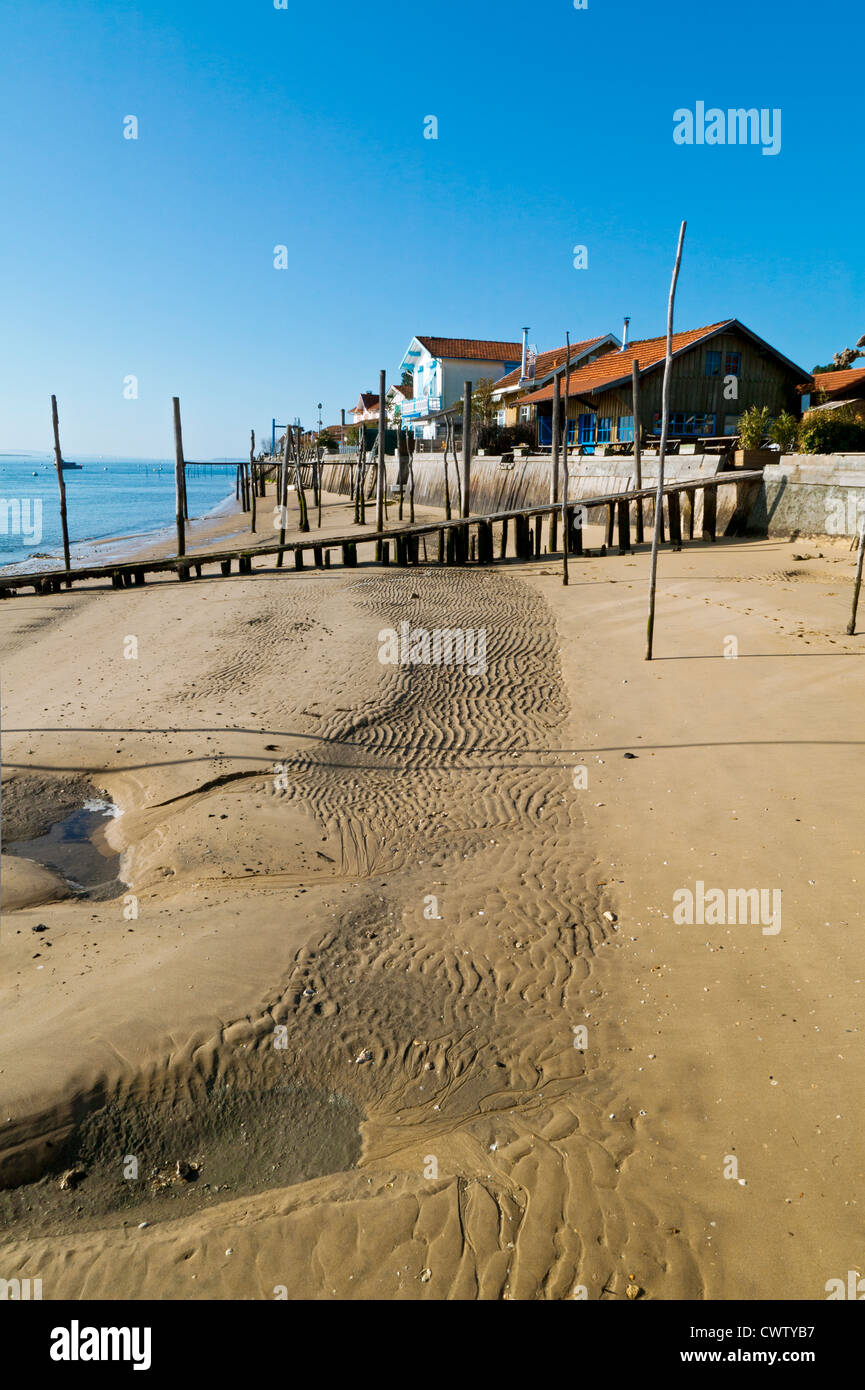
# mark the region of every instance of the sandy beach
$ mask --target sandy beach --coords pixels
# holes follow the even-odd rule
[[[5,1276],[41,1277],[45,1299],[817,1299],[861,1259],[859,1097],[863,1090],[861,893],[854,757],[862,744],[865,637],[845,637],[853,568],[847,540],[693,542],[661,554],[654,662],[644,662],[648,553],[572,558],[567,589],[556,557],[491,568],[377,568],[363,545],[357,570],[274,571],[180,584],[170,577],[122,592],[95,585],[1,604],[4,845],[36,834],[91,794],[115,804],[98,841],[123,883],[111,898],[71,896],[63,878],[4,853],[0,1062],[0,1255]],[[486,668],[382,665],[380,633],[408,620],[413,628],[486,630]],[[783,909],[775,924],[675,922],[675,893],[709,888],[781,890]],[[246,518],[211,517],[194,540],[230,549]],[[326,499],[324,529],[337,536],[352,525],[345,499]]]

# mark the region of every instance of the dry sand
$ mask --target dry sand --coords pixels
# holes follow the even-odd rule
[[[4,901],[0,1136],[0,1276],[41,1277],[45,1298],[661,1298],[823,1298],[826,1281],[862,1264],[860,1102],[863,1086],[858,808],[865,637],[844,637],[853,565],[846,544],[768,541],[696,543],[661,555],[655,662],[643,662],[647,555],[573,559],[567,590],[555,560],[482,569],[284,571],[117,591],[92,587],[0,604],[4,794],[43,809],[76,777],[108,792],[123,812],[105,828],[105,851],[120,851],[129,894],[106,901],[55,897],[64,887],[16,865],[18,899]],[[381,666],[377,633],[408,618],[413,626],[487,628],[487,669]],[[675,925],[672,893],[699,880],[709,887],[782,889],[782,927]],[[330,533],[348,529],[346,505],[329,499]],[[61,1191],[60,1172],[84,1173]]]

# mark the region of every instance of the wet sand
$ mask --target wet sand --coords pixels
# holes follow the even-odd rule
[[[862,744],[863,637],[845,637],[853,564],[846,543],[700,542],[661,556],[655,662],[643,662],[647,555],[573,559],[567,590],[557,560],[465,570],[373,568],[279,573],[15,599],[0,606],[5,779],[88,779],[123,810],[105,829],[130,893],[113,901],[58,900],[4,912],[0,1115],[4,1276],[42,1277],[44,1298],[817,1298],[859,1260],[859,1099],[863,1086],[857,755]],[[487,668],[381,665],[378,633],[407,619],[417,628],[487,628]],[[782,889],[782,926],[674,924],[673,893],[700,880],[708,887]],[[348,529],[345,503],[330,499],[328,527]],[[61,1192],[59,1174],[78,1167],[84,1175]]]

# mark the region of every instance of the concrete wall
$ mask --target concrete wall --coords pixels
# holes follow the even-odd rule
[[[547,457],[532,457],[503,465],[499,457],[477,457],[472,460],[471,510],[476,514],[491,514],[550,502],[551,460]],[[581,498],[616,493],[636,486],[633,457],[586,456],[569,458],[569,500],[577,504]],[[444,473],[443,454],[415,456],[415,499],[418,504],[444,508]],[[715,475],[719,465],[718,454],[669,456],[665,468],[666,481]],[[324,490],[345,495],[350,492],[349,462],[335,459],[323,465]],[[724,488],[719,491],[717,526],[721,535],[736,508],[736,489]],[[657,483],[657,458],[645,454],[642,463],[642,485],[649,488]],[[453,458],[449,459],[449,483],[451,504],[454,515],[458,513],[458,494]],[[396,458],[386,460],[389,491],[396,485],[398,477]],[[702,492],[697,493],[693,527],[698,535],[702,526]],[[690,503],[683,498],[683,535],[690,534]],[[589,522],[602,521],[606,509],[590,509]],[[652,502],[643,503],[646,521],[653,517]]]
[[[722,536],[738,504],[743,507],[748,533],[787,536],[795,531],[808,535],[856,535],[865,511],[865,454],[829,455],[786,455],[764,469],[764,482],[719,489],[717,527]],[[533,457],[503,465],[499,458],[479,457],[472,461],[472,513],[487,514],[550,502],[550,458]],[[582,498],[613,493],[635,486],[633,458],[587,456],[569,461],[569,499],[576,503]],[[444,474],[442,454],[415,456],[415,499],[420,504],[444,507]],[[664,474],[668,481],[715,475],[719,462],[718,455],[673,455],[668,459]],[[349,468],[345,459],[324,463],[325,490],[346,494],[350,491]],[[700,534],[702,527],[702,492],[696,493],[693,528],[689,502],[683,496],[683,535]],[[657,458],[643,457],[643,486],[653,486],[657,480]],[[451,459],[449,477],[452,509],[457,513],[457,487],[454,467]],[[389,488],[397,483],[397,460],[387,460]],[[604,512],[599,508],[590,513],[589,521],[601,521]],[[643,504],[646,521],[652,517],[652,503]]]
[[[764,472],[764,482],[748,520],[749,529],[774,535],[789,535],[793,530],[808,535],[856,535],[865,506],[865,454],[783,455],[777,464],[767,466]]]

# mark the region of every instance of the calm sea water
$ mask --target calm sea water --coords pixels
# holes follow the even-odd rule
[[[119,550],[132,551],[137,543],[154,538],[154,534],[174,526],[175,510],[174,461],[152,459],[116,460],[79,456],[80,470],[64,469],[69,535],[73,558],[81,562],[88,558],[88,542],[114,536],[130,537]],[[30,561],[33,568],[39,568],[38,556],[62,557],[58,488],[53,455],[41,454],[14,455],[0,453],[0,566]],[[187,490],[190,519],[210,514],[234,495],[235,475],[231,468],[208,469],[199,467],[188,469]]]

